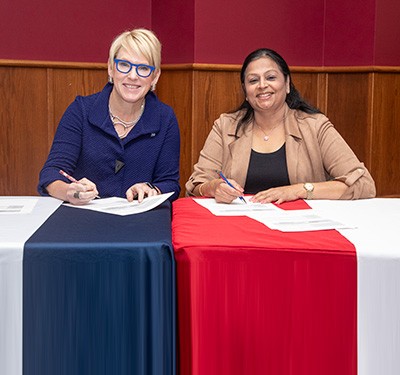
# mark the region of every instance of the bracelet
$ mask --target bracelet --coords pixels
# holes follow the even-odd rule
[[[199,186],[198,191],[200,196],[203,197],[204,197],[203,193],[202,192],[202,188],[205,183],[201,183]]]
[[[158,194],[161,194],[161,192],[158,187],[157,187],[149,182],[145,182],[146,185],[152,189],[156,190]]]

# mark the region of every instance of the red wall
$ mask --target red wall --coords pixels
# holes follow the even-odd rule
[[[357,66],[362,65],[373,65],[374,59],[375,0],[339,0],[335,1],[326,1],[325,18],[324,59],[324,66],[349,65]]]
[[[324,0],[303,0],[299,1],[287,0],[250,0],[246,1],[238,0],[199,0],[196,4],[196,26],[195,61],[203,63],[242,63],[246,55],[257,48],[265,47],[274,49],[281,53],[290,65],[315,65],[319,66],[323,64]]]
[[[194,46],[195,42],[194,25],[195,20],[194,7],[194,0],[163,0],[161,1],[153,0],[152,19],[152,27],[161,40],[162,44],[162,58],[164,63],[191,63],[196,62],[194,55]]]
[[[95,62],[106,62],[108,57],[108,51],[113,38],[120,32],[137,27],[151,27],[151,0],[130,1],[118,0],[0,0],[0,30],[0,59],[60,61]]]
[[[43,0],[39,1],[25,0],[0,0],[1,29],[0,36],[0,59],[8,59],[91,62],[106,62],[109,46],[114,36],[127,29],[145,27],[154,29],[163,44],[163,63],[207,63],[240,64],[248,53],[259,47],[267,47],[275,49],[283,55],[290,65],[303,66],[390,65],[400,66],[400,29],[398,20],[400,16],[400,2],[396,0],[279,0],[128,0]]]
[[[376,27],[375,38],[376,36],[374,65],[400,65],[400,0],[376,0],[377,5],[376,10]]]

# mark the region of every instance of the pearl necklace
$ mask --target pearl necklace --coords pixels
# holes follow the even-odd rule
[[[116,115],[112,113],[110,105],[109,106],[109,113],[111,121],[113,122],[113,123],[115,129],[118,125],[123,127],[123,129],[124,129],[122,134],[119,134],[117,130],[116,130],[119,137],[121,139],[125,138],[130,128],[134,127],[140,119],[144,111],[145,104],[145,100],[144,100],[141,106],[139,115],[135,120],[131,121],[125,121]]]

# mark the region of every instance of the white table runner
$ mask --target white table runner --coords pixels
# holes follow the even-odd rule
[[[46,220],[60,205],[61,201],[53,198],[41,197],[0,197],[0,205],[13,200],[20,202],[21,198],[29,200],[35,200],[35,204],[32,212],[27,214],[15,213],[3,213],[0,217],[0,374],[9,375],[22,375],[22,273],[22,265],[24,244],[29,238]]]
[[[346,201],[312,201],[308,202],[312,208],[325,211],[330,217],[340,220],[352,221],[357,225],[357,229],[339,230],[346,238],[354,244],[357,252],[358,296],[358,375],[400,375],[400,199],[370,199],[368,200]]]

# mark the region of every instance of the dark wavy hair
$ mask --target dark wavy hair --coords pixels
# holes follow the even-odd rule
[[[310,114],[317,113],[321,113],[321,111],[304,100],[297,89],[295,87],[292,80],[290,70],[285,60],[278,53],[273,50],[265,48],[261,48],[250,53],[245,59],[241,69],[240,77],[243,90],[245,94],[245,75],[247,67],[251,62],[263,57],[267,57],[273,60],[278,66],[285,78],[285,82],[289,77],[290,81],[290,92],[286,97],[286,102],[290,109],[298,109]],[[231,113],[241,110],[245,111],[243,116],[239,121],[236,130],[236,135],[237,135],[239,128],[250,123],[254,116],[254,110],[245,98],[241,105]]]

